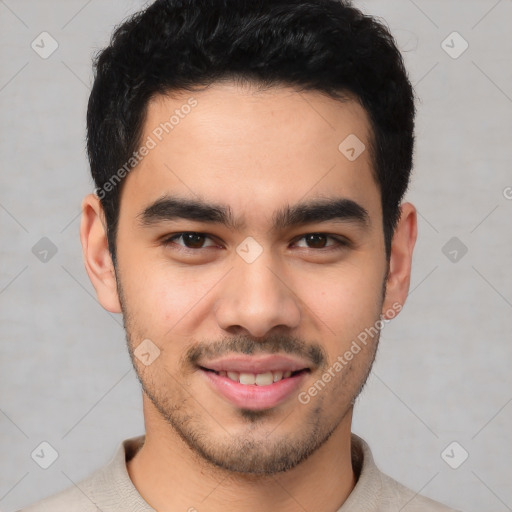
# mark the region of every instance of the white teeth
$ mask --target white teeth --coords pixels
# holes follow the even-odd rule
[[[275,371],[277,372],[273,372],[273,382],[276,382],[282,379],[283,377],[283,372],[281,371]]]
[[[227,377],[232,380],[238,382],[239,380],[239,376],[238,372],[232,372],[228,371],[227,373]]]
[[[224,371],[218,372],[219,376],[227,377],[231,380],[246,385],[251,385],[266,386],[279,381],[285,378],[289,378],[293,372],[287,370],[286,372],[280,371],[267,372],[258,374],[240,372]]]
[[[254,385],[256,382],[256,378],[254,374],[248,373],[240,373],[239,380],[240,384],[250,385]]]
[[[266,372],[268,373],[257,374],[255,380],[256,385],[261,386],[266,386],[272,384],[274,381],[272,372]]]

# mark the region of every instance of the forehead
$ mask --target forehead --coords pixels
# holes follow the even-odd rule
[[[371,214],[379,214],[380,204],[378,187],[374,180],[369,149],[371,129],[367,113],[355,100],[337,101],[318,92],[296,90],[288,87],[273,88],[262,91],[253,86],[242,86],[232,83],[221,83],[194,92],[182,91],[156,96],[149,102],[140,145],[150,148],[127,177],[123,192],[122,203],[131,208],[141,208],[167,194],[206,199],[229,205],[234,212],[255,216],[259,213],[274,211],[279,205],[295,203],[306,198],[325,197],[344,197],[365,203]]]

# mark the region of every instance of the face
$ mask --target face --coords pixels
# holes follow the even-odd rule
[[[219,467],[238,472],[270,474],[292,468],[319,449],[333,433],[349,423],[352,406],[370,371],[377,345],[381,314],[386,314],[405,298],[403,288],[393,281],[383,296],[387,273],[379,189],[372,174],[368,148],[357,155],[363,144],[369,148],[370,129],[367,113],[354,101],[339,102],[312,91],[299,93],[289,88],[274,88],[264,92],[224,82],[198,92],[156,97],[150,102],[141,143],[150,148],[123,183],[117,239],[116,285],[91,276],[104,307],[115,311],[117,299],[122,308],[130,353],[143,390],[150,422],[165,424],[170,432],[181,437],[196,454]],[[399,258],[394,270],[409,274]]]

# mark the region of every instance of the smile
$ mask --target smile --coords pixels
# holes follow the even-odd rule
[[[262,410],[272,408],[284,402],[297,394],[305,379],[311,372],[311,368],[307,367],[307,362],[285,355],[248,356],[244,355],[236,355],[216,360],[201,362],[199,366],[200,373],[206,378],[207,383],[214,393],[236,407],[254,410]]]

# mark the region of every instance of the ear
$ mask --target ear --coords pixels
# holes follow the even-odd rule
[[[405,203],[400,206],[401,213],[400,218],[394,233],[392,241],[389,265],[389,270],[386,285],[386,292],[382,312],[383,318],[393,318],[400,310],[406,300],[409,291],[412,260],[413,251],[417,236],[417,216],[415,207],[410,203]],[[398,303],[401,308],[396,308]]]
[[[115,271],[111,256],[108,247],[104,212],[99,199],[95,194],[89,194],[82,200],[82,214],[80,230],[80,236],[85,267],[89,277],[96,291],[97,297],[101,305],[107,310],[113,313],[121,313],[121,307],[117,291]]]

